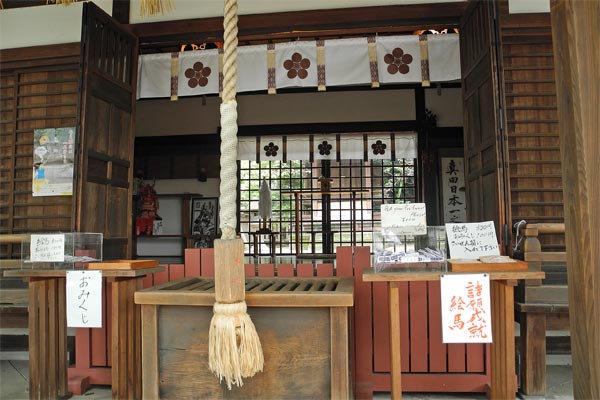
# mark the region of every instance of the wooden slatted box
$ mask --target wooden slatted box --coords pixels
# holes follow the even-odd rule
[[[143,398],[233,398],[291,399],[304,398],[351,398],[349,338],[349,308],[353,306],[353,279],[340,277],[324,278],[246,278],[246,300],[248,311],[260,336],[265,358],[265,371],[244,380],[244,386],[229,391],[208,369],[208,334],[214,300],[214,282],[213,278],[189,277],[136,292],[135,300],[142,308]]]

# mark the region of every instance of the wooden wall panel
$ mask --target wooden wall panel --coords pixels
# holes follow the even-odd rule
[[[508,163],[510,178],[511,209],[513,223],[524,219],[529,223],[564,223],[563,201],[554,64],[550,18],[549,14],[508,15],[507,2],[502,2],[500,19],[502,40],[503,71],[508,143]],[[546,250],[564,251],[564,235],[545,235],[542,247]]]
[[[32,177],[34,129],[43,128],[75,127],[76,123],[80,72],[78,63],[79,47],[72,44],[67,45],[47,46],[53,49],[50,53],[40,51],[41,48],[26,48],[19,51],[3,50],[0,55],[0,140],[0,229],[0,233],[12,233],[66,231],[71,231],[73,225],[72,196],[32,197]],[[0,251],[0,256],[4,258],[20,258],[20,245],[3,245]]]

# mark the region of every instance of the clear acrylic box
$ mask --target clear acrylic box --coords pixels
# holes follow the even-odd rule
[[[399,234],[393,229],[389,228],[383,229],[378,233],[374,233],[373,254],[374,259],[373,262],[374,269],[378,272],[388,269],[395,268],[408,268],[421,269],[425,268],[435,270],[446,271],[447,267],[447,244],[445,226],[427,226],[427,234],[423,235],[403,235]]]
[[[72,233],[39,233],[33,234],[27,239],[22,241],[21,251],[22,269],[66,269],[85,268],[86,264],[90,262],[102,261],[103,233],[86,233],[74,232]]]

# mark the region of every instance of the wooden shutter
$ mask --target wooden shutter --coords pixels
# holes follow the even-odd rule
[[[510,220],[509,215],[504,162],[505,145],[501,129],[501,121],[498,66],[497,49],[496,43],[497,39],[495,19],[495,2],[487,1],[471,1],[461,22],[460,36],[463,99],[464,103],[464,130],[465,166],[467,178],[468,220],[472,222],[491,220],[495,221],[499,242],[508,247],[510,229],[506,225]]]
[[[79,80],[80,82],[79,62],[80,50],[79,43],[64,44],[0,50],[0,233],[69,232],[72,228],[72,196],[32,197],[32,173],[34,142],[34,130],[40,128],[59,128],[76,126]],[[17,259],[21,257],[20,244],[0,244],[0,257]]]
[[[134,133],[133,125],[137,64],[137,39],[94,4],[90,2],[84,4],[82,36],[82,96],[80,114],[81,133],[79,142],[76,217],[76,229],[81,232],[102,232],[104,236],[104,259],[131,257],[132,237],[132,181]]]

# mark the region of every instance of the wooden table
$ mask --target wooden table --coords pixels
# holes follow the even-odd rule
[[[491,345],[491,386],[488,394],[491,399],[503,399],[514,398],[516,389],[515,370],[514,315],[514,287],[519,279],[544,279],[545,272],[530,270],[524,271],[479,271],[473,273],[487,273],[490,277],[490,282],[493,343]],[[430,271],[426,270],[421,271],[398,269],[375,272],[372,267],[363,272],[363,281],[370,282],[387,282],[389,290],[390,351],[392,399],[402,399],[401,369],[400,316],[399,291],[401,282],[420,281],[439,281],[442,274],[451,274],[451,272]]]
[[[260,246],[262,242],[260,239],[260,236],[269,236],[269,254],[273,259],[276,254],[276,236],[280,233],[271,231],[267,232],[256,231],[249,234],[253,236],[253,253],[254,257],[258,257],[262,254],[260,250]]]
[[[40,270],[30,269],[7,271],[4,275],[21,277],[29,281],[29,399],[69,398],[67,370],[66,274],[66,270]],[[163,271],[164,267],[131,270],[102,270],[102,276],[108,279],[112,286],[112,308],[111,312],[113,345],[111,350],[112,360],[112,393],[114,398],[141,399],[141,319],[140,308],[134,304],[134,292],[142,288],[143,277],[148,274]]]
[[[259,277],[246,278],[245,285],[247,307],[261,341],[265,361],[264,370],[251,378],[245,378],[243,386],[229,390],[208,369],[208,339],[215,298],[214,279],[205,277],[189,277],[136,292],[135,301],[142,306],[143,397],[149,399],[182,399],[186,398],[205,399],[347,399],[352,397],[352,376],[350,366],[350,354],[349,310],[353,305],[354,282],[352,277],[263,278]]]

